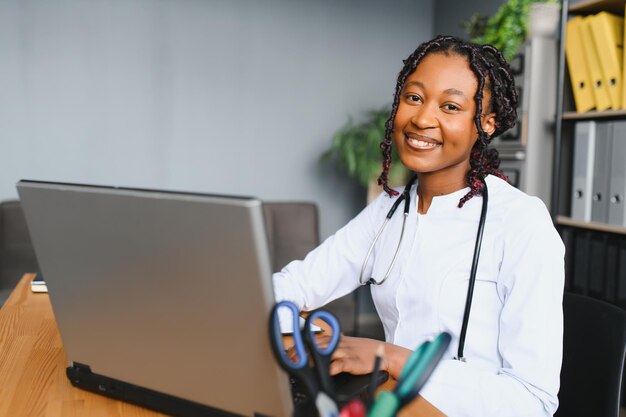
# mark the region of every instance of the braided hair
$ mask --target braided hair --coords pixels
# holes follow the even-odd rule
[[[404,62],[404,66],[398,76],[392,109],[385,126],[385,137],[380,146],[383,156],[383,170],[378,179],[378,183],[390,196],[399,194],[388,186],[388,176],[391,163],[393,136],[393,127],[402,90],[407,79],[415,70],[424,57],[433,53],[452,53],[466,58],[478,82],[478,88],[474,98],[476,110],[473,119],[478,132],[478,139],[470,152],[470,169],[467,174],[467,185],[471,189],[459,202],[459,207],[476,195],[481,194],[484,186],[483,180],[489,174],[508,180],[504,173],[499,169],[500,161],[497,150],[492,148],[487,148],[492,139],[515,125],[517,118],[517,107],[518,97],[510,67],[497,49],[490,45],[479,45],[450,36],[439,36],[432,40],[421,44]],[[483,91],[486,87],[490,92],[489,110],[495,113],[495,131],[491,137],[483,130],[481,122]]]

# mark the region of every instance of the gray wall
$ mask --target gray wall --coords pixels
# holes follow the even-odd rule
[[[433,34],[433,0],[353,0],[347,1],[233,0],[98,0],[2,0],[0,4],[0,199],[15,198],[14,182],[23,178],[253,195],[270,200],[305,200],[319,203],[322,236],[327,236],[351,217],[363,206],[364,191],[319,163],[319,155],[327,148],[334,132],[346,122],[349,114],[359,118],[364,111],[390,102],[395,78],[405,56]]]

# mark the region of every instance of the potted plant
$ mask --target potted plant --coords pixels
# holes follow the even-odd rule
[[[334,135],[331,146],[322,156],[322,160],[332,160],[352,178],[368,188],[368,202],[375,198],[383,189],[375,183],[382,170],[382,157],[380,145],[384,138],[385,130],[385,125],[390,113],[390,108],[387,106],[383,108],[367,112],[365,120],[361,123],[355,124],[351,119]],[[395,149],[392,154],[392,162],[389,175],[390,184],[395,185],[401,184],[405,181],[408,172],[401,163]]]
[[[507,0],[492,17],[488,18],[479,14],[475,14],[463,25],[473,42],[481,44],[489,44],[494,46],[502,52],[506,60],[509,61],[516,55],[522,42],[525,40],[528,28],[528,16],[531,5],[535,3],[550,3],[558,5],[561,3],[557,0]]]

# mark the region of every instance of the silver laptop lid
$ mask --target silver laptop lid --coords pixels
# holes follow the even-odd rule
[[[48,286],[51,301],[69,361],[88,365],[94,373],[239,414],[291,415],[292,407],[287,378],[279,369],[269,347],[267,320],[273,300],[270,274],[271,270],[261,204],[255,199],[24,181],[20,181],[17,186],[39,264]]]

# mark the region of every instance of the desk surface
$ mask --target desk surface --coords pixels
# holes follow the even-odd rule
[[[64,351],[56,321],[47,294],[30,292],[30,284],[33,274],[25,274],[5,304],[0,310],[0,416],[43,417],[165,417],[165,415],[126,403],[95,394],[73,387],[66,376],[67,359]],[[419,399],[403,410],[400,416],[439,417],[443,415],[438,410],[423,399]]]

